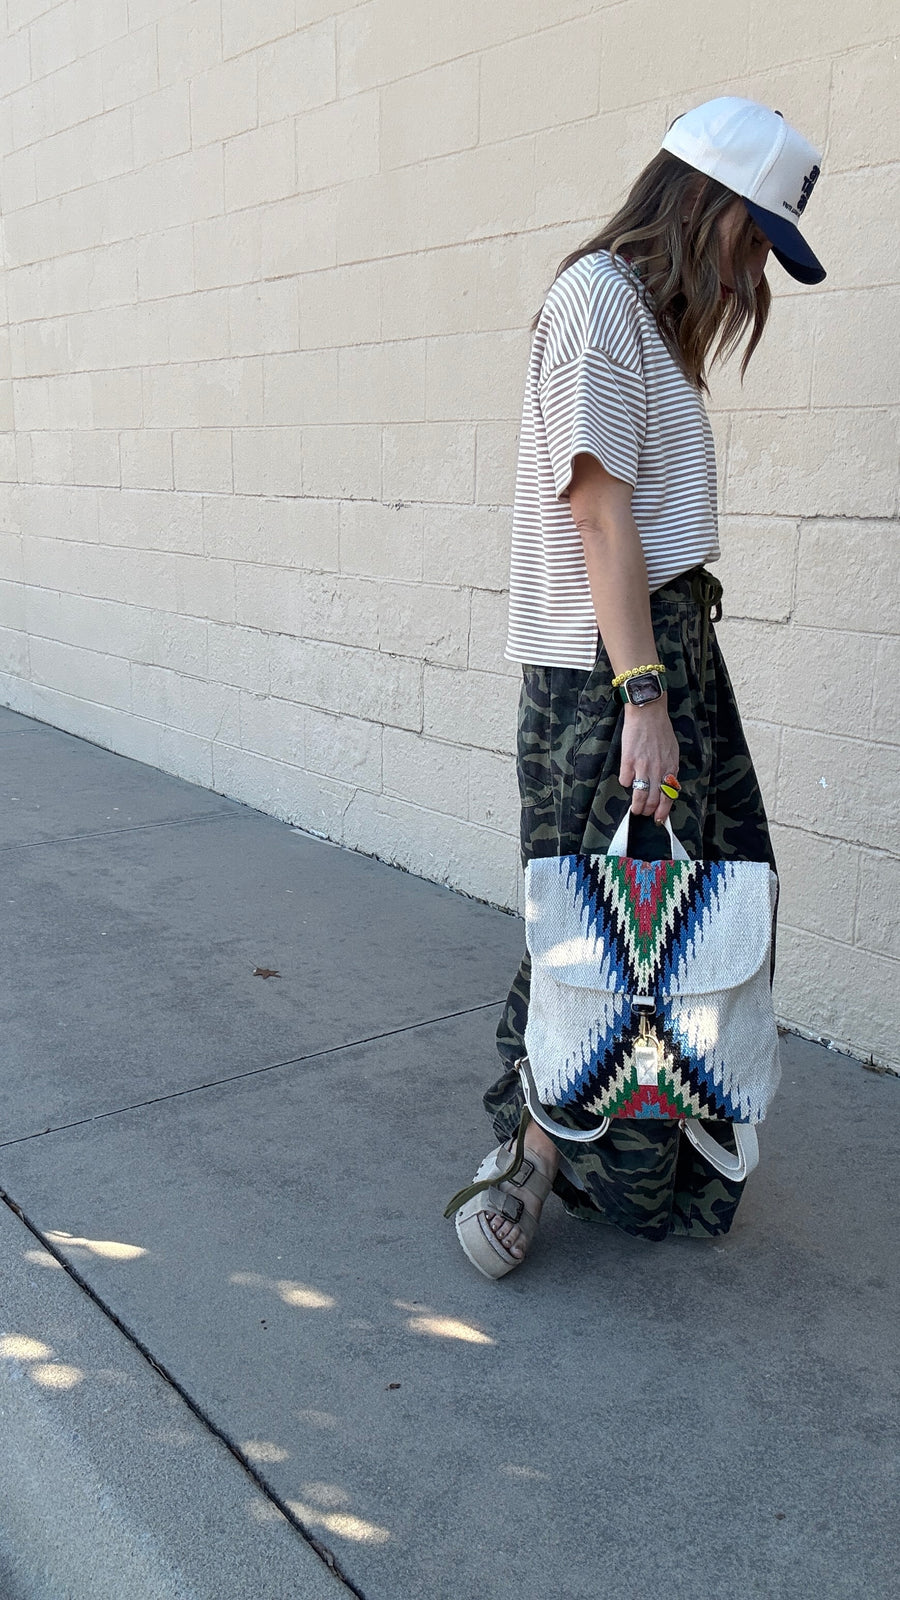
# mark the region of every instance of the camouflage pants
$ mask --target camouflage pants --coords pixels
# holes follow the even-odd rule
[[[681,793],[672,810],[672,826],[693,858],[765,860],[775,866],[764,808],[726,667],[700,597],[710,575],[698,568],[651,595],[651,618],[660,661],[665,665],[669,712],[679,744]],[[525,665],[519,706],[517,767],[521,802],[521,858],[604,851],[631,800],[618,781],[624,708],[617,692],[610,689],[613,670],[598,634],[598,654],[592,671]],[[560,1141],[560,1167],[554,1187],[569,1212],[585,1219],[610,1223],[634,1235],[658,1241],[671,1233],[710,1237],[728,1232],[745,1186],[717,1175],[672,1123],[616,1120],[602,1140],[584,1146]],[[518,1125],[523,1099],[514,1063],[523,1053],[531,968],[526,950],[496,1033],[504,1071],[483,1098],[499,1139],[509,1139]],[[635,818],[628,852],[652,861],[668,854],[668,836],[649,819]],[[705,1127],[731,1151],[735,1147],[729,1124],[706,1122]],[[579,1126],[577,1113],[556,1112],[558,1120]]]

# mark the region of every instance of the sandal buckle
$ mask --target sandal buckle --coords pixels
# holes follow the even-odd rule
[[[500,1211],[504,1219],[516,1224],[520,1222],[525,1208],[523,1200],[514,1196],[503,1194],[503,1204]],[[508,1207],[513,1208],[512,1212]]]

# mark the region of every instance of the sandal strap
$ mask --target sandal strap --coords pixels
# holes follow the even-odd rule
[[[502,1181],[518,1188],[525,1188],[531,1192],[542,1202],[546,1199],[552,1188],[552,1182],[533,1160],[525,1159],[518,1174],[511,1176],[504,1176]]]
[[[552,1188],[552,1182],[541,1169],[533,1158],[525,1155],[525,1134],[531,1117],[527,1107],[523,1107],[510,1165],[503,1171],[494,1172],[491,1176],[471,1183],[459,1191],[451,1200],[445,1210],[444,1216],[449,1219],[469,1200],[492,1189],[498,1194],[504,1193],[496,1185],[510,1183],[516,1187],[527,1188],[543,1203]],[[512,1196],[513,1202],[521,1207],[521,1221],[524,1226],[524,1217],[530,1217],[523,1204],[517,1197]],[[500,1211],[502,1207],[485,1205],[486,1210]],[[520,1221],[518,1216],[507,1220]]]
[[[492,1185],[482,1193],[482,1209],[486,1212],[502,1216],[506,1220],[518,1225],[526,1213],[524,1201]]]
[[[538,1219],[526,1210],[522,1202],[514,1197],[504,1196],[502,1191],[493,1189],[486,1192],[483,1207],[479,1208],[477,1215],[482,1226],[491,1236],[491,1240],[505,1255],[509,1254],[502,1241],[498,1240],[484,1220],[488,1214],[503,1216],[505,1220],[515,1223],[524,1235],[526,1245],[531,1245],[538,1226]],[[503,1204],[504,1199],[508,1203],[512,1201],[512,1211]],[[516,1211],[519,1206],[523,1206],[521,1212]]]
[[[527,1107],[523,1107],[516,1139],[516,1143],[512,1161],[508,1169],[502,1174],[495,1173],[483,1180],[477,1180],[463,1187],[450,1201],[444,1211],[444,1218],[451,1218],[468,1201],[496,1183],[498,1178],[507,1179],[518,1171],[524,1158],[524,1137],[530,1116]]]

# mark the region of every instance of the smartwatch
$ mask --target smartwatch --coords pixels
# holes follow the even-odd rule
[[[624,703],[640,706],[661,698],[664,692],[659,672],[651,671],[634,675],[626,679],[619,687],[619,692]]]

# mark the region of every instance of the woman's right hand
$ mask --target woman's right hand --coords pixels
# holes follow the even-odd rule
[[[677,740],[668,713],[666,696],[641,706],[625,705],[619,782],[626,788],[632,790],[631,812],[636,815],[652,816],[657,823],[664,824],[671,810],[672,800],[660,791],[660,782],[669,774],[678,775],[679,752]],[[632,789],[635,778],[649,780],[649,789]]]

